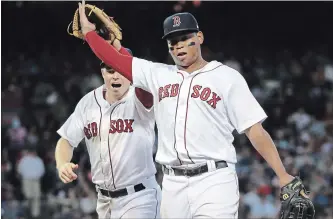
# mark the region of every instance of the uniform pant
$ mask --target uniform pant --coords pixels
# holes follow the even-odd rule
[[[25,197],[28,201],[30,207],[31,213],[33,217],[38,217],[40,214],[40,209],[41,201],[40,203],[41,193],[41,189],[40,180],[38,179],[23,179],[22,182],[23,193]]]
[[[213,167],[208,166],[211,171],[200,175],[191,177],[170,175],[164,174],[162,185],[162,192],[161,215],[162,218],[208,218],[231,219],[238,218],[239,195],[238,180],[236,172],[234,168],[228,167],[216,170],[215,164]]]
[[[145,189],[122,197],[116,198],[111,198],[103,195],[99,192],[98,194],[97,207],[96,209],[98,214],[98,219],[132,219],[136,218],[141,219],[151,219],[160,218],[161,190],[155,179],[155,175],[142,184],[147,188]]]

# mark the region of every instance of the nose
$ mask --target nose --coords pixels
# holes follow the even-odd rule
[[[113,73],[115,74],[112,74],[112,79],[115,81],[119,80],[119,75],[117,73]]]
[[[175,45],[176,49],[182,49],[184,46],[184,42],[179,41],[176,45],[176,47]]]

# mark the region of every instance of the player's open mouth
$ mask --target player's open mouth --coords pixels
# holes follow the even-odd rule
[[[185,58],[187,53],[185,52],[181,52],[177,54],[177,57],[181,59],[184,59]]]
[[[113,83],[110,85],[114,88],[120,88],[121,86],[122,85],[117,83]]]

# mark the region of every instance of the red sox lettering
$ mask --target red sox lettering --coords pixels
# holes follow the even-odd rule
[[[179,84],[175,84],[171,85],[169,84],[167,85],[159,88],[159,103],[163,98],[168,97],[174,97],[178,95],[179,89]]]
[[[133,127],[132,127],[134,120],[135,119],[119,119],[115,120],[111,120],[110,125],[109,133],[111,134],[120,133],[132,133],[133,131]],[[92,122],[87,125],[87,127],[84,127],[84,131],[85,135],[89,140],[92,137],[96,137],[98,134],[98,127],[96,122]]]
[[[110,126],[109,133],[113,134],[117,132],[117,133],[121,133],[126,132],[124,133],[129,133],[133,132],[133,128],[132,127],[134,120],[135,119],[128,119],[122,120],[124,119],[119,119],[117,120],[111,120]]]
[[[85,135],[87,138],[88,139],[90,139],[92,137],[96,137],[98,132],[97,123],[95,122],[91,122],[93,123],[89,123],[87,127],[84,127],[84,131]]]
[[[201,97],[199,98],[203,101],[206,101],[209,105],[215,109],[216,109],[217,102],[221,100],[221,99],[214,91],[213,93],[209,87],[204,87],[206,88],[202,89],[202,86],[198,85],[194,85],[193,87],[193,91],[191,95],[192,98],[196,98]]]
[[[192,88],[191,98],[199,98],[209,104],[212,108],[216,109],[217,102],[218,103],[221,99],[221,97],[220,97],[208,87],[203,87],[199,85],[194,85]],[[179,91],[179,84],[169,84],[159,88],[159,101],[167,97],[174,97],[178,95]]]

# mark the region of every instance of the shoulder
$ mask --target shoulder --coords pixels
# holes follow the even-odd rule
[[[212,61],[216,63],[217,67],[215,68],[215,72],[221,80],[219,80],[225,84],[231,84],[238,83],[241,81],[245,81],[245,80],[242,74],[238,71],[232,68],[217,61]]]
[[[103,86],[101,86],[97,88],[93,90],[92,90],[83,96],[80,100],[77,105],[77,108],[80,108],[81,111],[86,111],[83,109],[85,109],[96,103],[98,103],[99,95],[102,95],[103,90]]]
[[[138,67],[136,68],[141,68],[150,67],[148,68],[155,72],[156,71],[157,73],[163,71],[177,71],[177,69],[175,65],[170,65],[162,63],[150,61],[143,59],[135,57],[133,57],[133,66]]]
[[[240,77],[243,78],[243,77],[240,72],[228,66],[221,63],[223,65],[220,68],[220,70],[224,76],[229,76],[227,77],[233,80]]]

